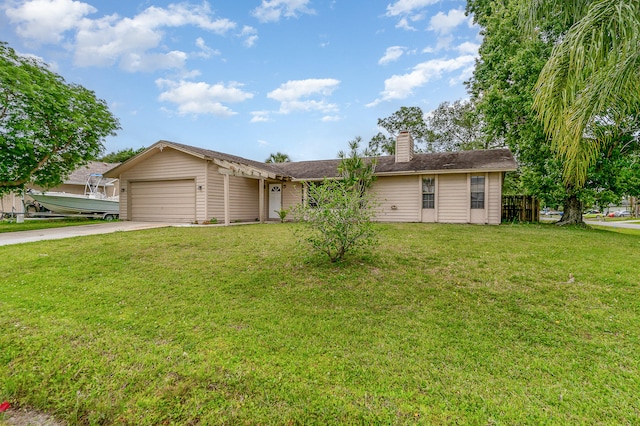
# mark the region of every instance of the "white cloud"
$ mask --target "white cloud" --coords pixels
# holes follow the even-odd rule
[[[473,73],[475,69],[475,64],[474,64],[463,69],[461,73],[456,77],[452,77],[449,81],[449,85],[453,87],[462,83],[469,80],[473,75]]]
[[[86,3],[70,0],[33,0],[22,3],[19,7],[9,7],[5,10],[10,22],[17,25],[16,32],[22,37],[32,40],[45,43],[57,43],[63,40],[65,32],[74,29],[85,15],[95,13],[97,9]]]
[[[386,15],[391,16],[408,15],[427,6],[437,3],[440,0],[398,0],[396,3],[388,5]]]
[[[480,47],[480,45],[475,43],[470,42],[466,41],[468,42],[464,42],[456,47],[456,49],[461,55],[468,54],[477,55]]]
[[[153,29],[163,27],[179,27],[187,25],[193,25],[205,30],[211,31],[217,34],[222,35],[234,28],[236,24],[225,18],[212,20],[210,16],[212,13],[206,1],[201,6],[193,5],[187,3],[175,4],[171,4],[166,8],[151,6],[135,17],[131,20],[125,19],[122,21],[131,21],[137,25],[144,28]]]
[[[256,8],[252,11],[252,15],[261,22],[278,22],[282,16],[289,18],[292,17],[297,17],[299,13],[314,14],[314,10],[307,7],[309,0],[262,0],[261,5]]]
[[[80,24],[76,39],[75,63],[80,66],[107,66],[119,62],[122,68],[129,71],[145,70],[150,71],[155,69],[172,67],[177,68],[184,66],[184,61],[177,61],[176,52],[148,54],[145,52],[159,47],[164,37],[163,28],[191,25],[219,34],[223,34],[235,27],[236,24],[226,19],[210,20],[210,10],[205,2],[202,6],[196,6],[184,4],[170,5],[165,9],[152,6],[132,18],[121,18],[115,15],[109,16],[96,20],[83,20]],[[139,63],[134,67],[129,66],[133,62]]]
[[[159,97],[159,101],[169,102],[177,105],[178,114],[183,115],[193,115],[208,114],[225,117],[237,114],[222,103],[238,103],[252,98],[253,94],[241,90],[242,84],[235,82],[230,82],[226,85],[222,83],[218,83],[211,85],[204,82],[175,81],[166,79],[158,79],[155,84],[163,91]]]
[[[322,117],[321,121],[324,122],[334,122],[339,121],[343,118],[337,115],[328,115],[323,117]]]
[[[214,19],[208,3],[197,5],[185,3],[171,4],[164,8],[155,6],[149,7],[133,17],[121,17],[116,14],[90,20],[86,15],[97,12],[96,8],[80,1],[66,0],[27,0],[19,7],[6,9],[7,15],[12,23],[16,25],[18,34],[23,37],[45,43],[59,43],[64,40],[65,32],[73,31],[74,42],[68,42],[67,46],[75,50],[74,54],[75,64],[79,66],[108,66],[119,64],[122,69],[129,71],[152,71],[157,69],[176,68],[184,67],[187,55],[183,52],[171,50],[162,44],[165,37],[164,28],[179,27],[190,25],[222,36],[237,26],[235,23],[225,18]],[[205,42],[201,42],[199,56],[214,53],[203,48]]]
[[[178,69],[183,68],[187,57],[186,53],[179,51],[172,51],[165,54],[140,54],[132,52],[125,55],[121,58],[120,67],[124,70],[130,72],[147,72],[162,69]]]
[[[454,36],[452,34],[448,34],[448,35],[438,37],[437,40],[436,45],[435,47],[436,51],[445,50],[449,50],[454,40]]]
[[[413,90],[422,86],[435,79],[440,79],[443,73],[453,72],[462,68],[466,68],[475,63],[475,57],[472,55],[465,55],[452,59],[437,59],[424,62],[416,65],[410,73],[402,75],[394,75],[385,81],[385,88],[381,93],[381,97],[366,105],[369,107],[375,106],[384,101],[399,99],[404,99],[413,94]]]
[[[247,26],[245,25],[239,35],[239,37],[245,37],[245,39],[243,43],[246,47],[253,47],[257,41],[258,39],[257,30],[251,26]]]
[[[470,22],[471,18],[466,16],[464,10],[460,9],[452,9],[447,14],[440,12],[431,18],[429,29],[439,33],[443,35],[450,34],[456,27],[465,22]]]
[[[339,85],[341,81],[334,79],[308,79],[289,81],[283,84],[278,88],[268,93],[267,97],[280,102],[280,113],[287,114],[294,111],[310,111],[315,110],[325,112],[337,111],[337,106],[326,102],[323,98],[330,95]],[[306,98],[320,97],[320,100]]]
[[[209,58],[213,55],[221,55],[220,51],[213,49],[206,45],[206,43],[203,38],[199,37],[195,40],[195,44],[200,50],[201,51],[195,54],[198,56],[204,58]]]
[[[267,122],[271,121],[270,116],[270,112],[268,111],[253,111],[252,113],[251,111],[252,119],[249,121],[252,123]]]
[[[396,28],[402,29],[410,31],[417,31],[417,29],[409,24],[407,18],[403,18],[396,24]]]
[[[377,63],[383,65],[397,60],[404,54],[405,48],[401,46],[392,46],[387,48],[385,54]]]
[[[473,55],[477,57],[480,44],[467,41],[460,44],[456,46],[451,46],[455,39],[453,35],[449,34],[449,35],[438,37],[436,43],[435,47],[429,46],[422,49],[422,53],[433,53],[444,50],[453,50],[457,51],[461,55]]]

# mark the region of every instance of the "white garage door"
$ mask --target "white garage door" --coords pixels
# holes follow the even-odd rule
[[[140,221],[182,223],[190,223],[195,221],[195,203],[196,197],[195,182],[192,178],[182,180],[160,181],[146,181],[130,182],[131,220]]]

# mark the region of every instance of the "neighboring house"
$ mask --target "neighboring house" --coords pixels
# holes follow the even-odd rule
[[[335,178],[340,160],[324,160],[268,164],[214,151],[166,141],[159,141],[141,153],[105,173],[107,177],[118,178],[120,183],[120,219],[125,220],[200,223],[214,218],[220,223],[274,220],[279,218],[277,211],[289,208],[303,201],[306,182]],[[371,188],[381,206],[375,220],[393,222],[430,222],[500,224],[501,219],[502,184],[505,171],[516,171],[516,162],[508,149],[419,154],[413,153],[413,140],[407,131],[398,136],[396,155],[379,157],[375,172],[377,179]]]
[[[90,161],[89,163],[74,170],[62,184],[47,191],[60,192],[75,194],[84,194],[87,181],[91,174],[102,174],[118,165],[120,163],[108,163],[96,161]],[[7,213],[23,213],[22,195],[11,193],[4,196],[0,201],[0,211]],[[119,195],[119,187],[117,179],[107,179],[106,190],[108,196]],[[33,201],[29,196],[27,192],[25,195],[25,202],[31,202]],[[40,191],[44,189],[37,186],[32,186],[29,188]]]
[[[107,171],[112,169],[121,163],[109,163],[97,161],[90,161],[89,163],[74,170],[62,184],[56,187],[46,190],[53,192],[62,192],[74,194],[85,194],[85,189],[89,176],[97,174],[102,175]],[[114,196],[119,194],[119,188],[117,179],[105,178],[106,186],[107,196]],[[40,191],[42,188],[35,186],[30,188]]]

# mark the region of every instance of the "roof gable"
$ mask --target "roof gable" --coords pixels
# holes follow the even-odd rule
[[[251,160],[241,157],[201,148],[191,146],[179,143],[162,140],[157,142],[142,152],[108,171],[105,175],[111,177],[116,177],[121,173],[134,166],[148,157],[167,147],[177,150],[186,154],[195,156],[204,160],[212,161],[221,167],[233,171],[261,177],[277,179],[283,178],[279,169],[274,167],[270,164]]]

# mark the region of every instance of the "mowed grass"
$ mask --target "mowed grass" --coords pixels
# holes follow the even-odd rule
[[[0,271],[0,400],[44,410],[71,424],[636,424],[640,422],[640,237],[597,230],[537,225],[476,226],[413,224],[380,225],[380,249],[336,265],[311,256],[292,236],[293,224],[223,227],[169,228],[0,247],[3,266]]]
[[[105,222],[101,219],[73,218],[68,219],[64,218],[58,218],[54,219],[25,220],[25,221],[17,224],[16,219],[0,220],[0,233],[25,231],[52,228],[72,226],[87,225]]]

